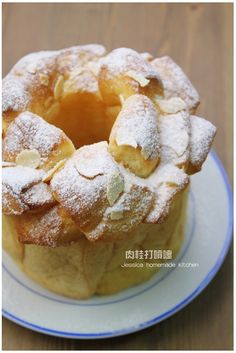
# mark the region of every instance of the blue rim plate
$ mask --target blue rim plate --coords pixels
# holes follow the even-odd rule
[[[69,338],[92,339],[120,336],[147,328],[169,317],[190,303],[209,283],[217,273],[224,260],[229,248],[232,236],[233,218],[232,193],[229,181],[223,166],[215,153],[212,150],[201,173],[192,177],[186,240],[180,253],[175,262],[177,267],[169,269],[162,269],[149,281],[141,285],[131,288],[113,296],[97,297],[84,301],[73,300],[51,293],[30,280],[20,271],[8,256],[4,253],[3,260],[3,316],[16,323],[32,330],[51,335]],[[192,262],[200,265],[190,269],[177,266],[182,263]],[[221,217],[217,217],[220,208]]]

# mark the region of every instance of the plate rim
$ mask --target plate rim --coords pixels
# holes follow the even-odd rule
[[[115,337],[125,335],[139,331],[154,325],[168,318],[186,306],[196,298],[207,286],[215,276],[220,268],[228,252],[232,240],[233,218],[233,198],[231,186],[228,176],[223,165],[214,150],[211,150],[209,154],[213,159],[222,176],[227,195],[229,210],[228,226],[224,244],[221,252],[218,258],[212,268],[196,288],[184,299],[172,308],[158,316],[139,324],[126,329],[95,333],[89,333],[69,332],[56,330],[40,326],[22,319],[14,315],[2,308],[2,316],[19,325],[34,331],[54,336],[75,339],[98,339]]]

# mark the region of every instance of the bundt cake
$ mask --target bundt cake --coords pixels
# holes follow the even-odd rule
[[[148,53],[139,53],[129,48],[120,48],[108,53],[101,45],[84,45],[56,51],[46,51],[30,54],[20,59],[3,80],[3,164],[2,179],[4,224],[3,235],[4,247],[26,274],[45,287],[60,294],[78,299],[87,298],[95,294],[110,294],[147,280],[158,269],[153,267],[124,267],[125,255],[131,251],[143,253],[168,249],[174,258],[180,249],[184,236],[186,213],[190,175],[199,171],[209,152],[216,130],[211,123],[195,115],[199,102],[199,95],[180,67],[169,57],[154,58]],[[139,258],[139,263],[154,261],[146,256]],[[155,262],[165,261],[160,255]]]

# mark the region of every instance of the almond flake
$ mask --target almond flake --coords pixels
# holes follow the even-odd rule
[[[46,109],[49,108],[53,101],[53,97],[50,96],[45,100],[44,105]]]
[[[53,117],[59,113],[60,108],[60,104],[57,102],[53,104],[49,109],[46,114],[47,119],[49,120],[53,118]]]
[[[34,168],[36,169],[40,164],[41,162],[41,158],[39,152],[35,149],[31,149],[33,150],[24,150],[19,153],[16,158],[16,165],[19,165]]]
[[[40,72],[39,77],[40,83],[45,86],[48,86],[49,83],[49,79],[48,75],[41,73]]]
[[[140,54],[144,60],[148,61],[152,61],[154,58],[151,54],[147,52],[144,52]]]
[[[139,83],[141,87],[144,87],[148,85],[150,81],[151,80],[146,79],[142,74],[134,71],[129,71],[125,74],[129,77],[133,79]]]
[[[152,153],[152,151],[149,146],[145,146],[147,147],[143,147],[141,150],[141,153],[144,159],[147,160],[148,160],[150,156]]]
[[[113,174],[108,175],[107,188],[107,198],[110,205],[111,206],[113,206],[116,201],[121,193],[123,192],[124,188],[124,180],[120,173],[116,172],[111,173]]]
[[[2,161],[2,167],[12,167],[16,166],[16,164],[12,162],[8,162]]]
[[[119,94],[119,97],[121,105],[123,105],[125,101],[124,96],[121,94]]]
[[[36,72],[36,67],[33,65],[29,65],[26,69],[27,72],[31,74],[35,74]]]
[[[123,136],[121,135],[116,137],[116,142],[118,146],[125,145],[130,146],[134,148],[137,148],[138,145],[134,138],[130,135],[127,135]]]
[[[112,221],[113,220],[119,220],[123,218],[123,211],[112,211],[110,215]]]
[[[60,75],[57,80],[54,87],[54,98],[57,99],[60,97],[63,90],[64,81],[64,77],[61,75]]]
[[[64,159],[62,160],[57,163],[56,164],[53,168],[48,171],[46,175],[42,180],[43,182],[47,182],[51,180],[53,176],[58,170],[59,169],[65,164],[66,159]]]
[[[174,97],[167,100],[157,99],[156,98],[156,102],[159,107],[160,110],[164,113],[170,114],[174,114],[182,110],[186,109],[186,105],[184,101],[180,98],[178,97]]]
[[[98,63],[93,62],[89,62],[87,65],[88,69],[96,76],[97,76],[99,72],[100,66]]]
[[[78,76],[81,75],[84,70],[85,69],[81,67],[77,67],[79,68],[74,69],[70,74],[69,80],[72,80]]]

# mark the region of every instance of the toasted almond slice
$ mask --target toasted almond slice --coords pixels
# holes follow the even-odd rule
[[[120,173],[116,172],[114,172],[109,175],[108,174],[107,191],[107,198],[110,205],[111,206],[113,206],[116,201],[121,193],[123,192],[124,188],[124,180]]]
[[[57,102],[53,104],[48,110],[46,114],[46,118],[49,120],[54,118],[53,117],[57,114],[58,114],[58,113],[60,109],[60,104]]]
[[[64,82],[64,78],[61,74],[57,79],[57,80],[54,87],[54,98],[57,99],[60,97],[63,89]]]
[[[98,75],[100,67],[99,63],[93,62],[88,62],[87,67],[96,77]]]
[[[50,107],[53,101],[53,97],[51,96],[50,96],[45,100],[44,105],[46,109]]]
[[[152,152],[150,148],[148,147],[150,146],[146,146],[141,149],[141,153],[144,159],[144,160],[148,160]]]
[[[49,83],[49,79],[48,75],[41,73],[40,72],[39,77],[40,83],[45,86],[48,86]]]
[[[179,97],[174,97],[167,100],[157,99],[156,98],[156,103],[161,111],[164,113],[170,114],[174,114],[177,113],[182,110],[186,109],[186,105],[184,101]]]
[[[129,77],[133,79],[139,83],[141,87],[144,87],[148,85],[150,81],[151,80],[146,79],[142,74],[135,71],[129,71],[125,74]]]
[[[36,72],[36,66],[31,64],[27,66],[26,71],[31,74],[35,74]]]
[[[143,58],[145,60],[150,61],[154,59],[154,58],[151,54],[147,52],[144,52],[140,54]]]
[[[110,216],[111,220],[119,220],[123,218],[123,211],[121,210],[115,210],[111,212]]]
[[[8,162],[2,161],[2,167],[12,167],[16,166],[16,164],[12,162]]]
[[[16,158],[16,165],[19,165],[34,168],[36,169],[40,164],[41,162],[41,158],[39,152],[35,149],[31,149],[33,150],[24,150],[19,153]]]
[[[80,67],[76,68],[70,73],[70,75],[69,79],[72,79],[82,74],[84,70],[84,68]]]
[[[47,182],[51,180],[53,176],[56,172],[57,171],[65,164],[66,160],[67,159],[62,159],[64,160],[61,160],[57,163],[56,164],[52,169],[50,169],[46,175],[42,180],[43,182]]]
[[[130,146],[134,148],[137,148],[138,145],[136,141],[131,135],[127,135],[123,136],[120,134],[121,135],[116,137],[116,142],[118,146],[120,146],[125,145]]]
[[[119,97],[121,105],[123,105],[125,100],[123,95],[121,94],[119,94]]]

